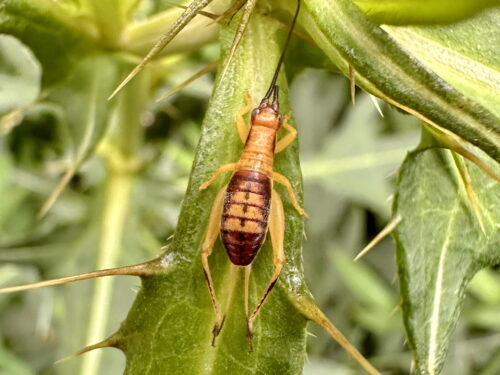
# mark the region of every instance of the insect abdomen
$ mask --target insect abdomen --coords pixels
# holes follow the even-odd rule
[[[245,170],[240,170],[234,174],[229,183],[224,200],[221,222],[221,237],[231,262],[236,265],[243,266],[250,264],[263,244],[267,231],[271,197],[271,179],[264,174],[257,172]]]

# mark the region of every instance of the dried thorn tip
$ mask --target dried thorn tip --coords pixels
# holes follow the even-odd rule
[[[0,289],[0,294],[10,293],[15,292],[62,284],[72,282],[108,276],[116,276],[120,275],[127,276],[148,276],[159,272],[162,267],[160,259],[155,259],[155,260],[148,262],[135,265],[114,268],[90,272],[80,274],[71,276],[37,282],[18,286],[3,288]]]
[[[196,73],[166,93],[156,100],[156,102],[159,102],[166,99],[179,91],[200,77],[209,72],[213,70],[218,66],[219,62],[219,60],[215,60],[217,61],[212,62]]]
[[[300,313],[320,326],[340,345],[341,345],[348,354],[370,375],[381,375],[379,371],[360,353],[357,349],[323,313],[311,298],[297,295],[292,300],[292,302]]]
[[[354,259],[355,262],[365,255],[379,243],[383,239],[395,229],[397,225],[401,222],[402,219],[400,215],[398,215],[392,219],[370,242],[362,249]]]
[[[72,359],[86,353],[94,350],[97,349],[109,347],[114,347],[116,343],[116,339],[112,336],[111,337],[104,340],[98,343],[84,347],[84,348],[74,353],[56,361],[54,364],[58,364],[65,361]]]
[[[376,97],[372,95],[370,95],[370,97],[373,103],[381,117],[384,117],[384,115],[382,111],[380,106]]]
[[[76,172],[76,168],[73,166],[68,169],[50,195],[44,203],[37,215],[37,217],[39,220],[43,218],[52,207],[57,200],[60,195],[73,177]]]
[[[211,19],[215,21],[218,21],[222,16],[223,15],[219,15],[206,11],[199,10],[197,13]],[[188,7],[184,5],[180,4],[178,4],[168,1],[167,1],[164,3],[171,5],[171,6],[186,10]]]
[[[476,218],[483,234],[486,233],[484,225],[483,218],[479,204],[478,199],[473,187],[472,182],[467,166],[462,157],[454,152],[452,152],[453,157],[463,183],[470,204]]]

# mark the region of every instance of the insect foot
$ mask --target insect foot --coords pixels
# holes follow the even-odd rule
[[[252,329],[253,324],[249,321],[247,321],[247,333],[246,338],[248,342],[249,346],[249,352],[253,352],[253,327]]]
[[[213,334],[212,343],[211,345],[214,347],[216,346],[215,343],[216,338],[220,333],[223,327],[225,320],[225,316],[221,319],[223,320],[219,323],[216,323],[212,331]]]

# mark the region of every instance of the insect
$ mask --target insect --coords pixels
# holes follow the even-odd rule
[[[200,186],[200,190],[207,189],[222,173],[233,172],[228,184],[220,190],[215,199],[210,216],[206,237],[202,245],[201,258],[206,281],[216,317],[212,343],[215,347],[215,340],[222,328],[224,321],[216,296],[208,261],[213,249],[214,244],[219,234],[231,262],[235,265],[245,267],[245,308],[247,319],[247,338],[252,349],[253,324],[259,312],[274,286],[281,272],[285,259],[283,244],[284,239],[285,217],[281,198],[273,188],[273,181],[282,184],[287,190],[294,208],[302,215],[307,215],[299,204],[292,186],[286,177],[273,170],[274,154],[283,150],[296,139],[296,130],[288,122],[288,116],[282,116],[279,107],[277,79],[300,8],[300,0],[295,14],[277,67],[268,90],[258,106],[251,113],[251,126],[248,132],[243,117],[252,107],[251,99],[247,96],[247,105],[238,112],[236,119],[237,130],[244,146],[241,156],[237,162],[226,164],[218,168],[211,178]],[[262,296],[253,311],[249,314],[248,291],[252,263],[263,244],[268,230],[270,234],[273,251],[274,272]],[[277,141],[277,132],[282,127],[289,132]]]

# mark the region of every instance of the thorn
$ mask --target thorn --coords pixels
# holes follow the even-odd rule
[[[376,97],[370,94],[371,95],[369,95],[372,101],[381,117],[384,117],[384,115],[381,109],[377,99]]]
[[[158,98],[155,102],[159,102],[168,98],[188,85],[192,82],[194,81],[205,74],[213,70],[218,66],[219,62],[219,60],[215,60],[217,61],[212,62],[184,81]]]
[[[350,89],[351,99],[354,106],[355,103],[356,86],[355,79],[355,71],[353,67],[349,63],[349,73],[350,85]]]
[[[86,353],[94,350],[97,349],[109,347],[113,347],[116,343],[117,340],[112,336],[111,337],[104,340],[98,343],[91,345],[87,346],[80,350],[61,359],[57,360],[54,364],[59,364],[63,362],[74,358]]]
[[[220,76],[219,82],[222,82],[227,72],[229,66],[233,58],[237,48],[241,41],[244,33],[248,24],[250,16],[256,4],[256,0],[248,0],[245,5],[243,14],[234,38],[229,52],[223,68],[222,72]]]
[[[489,176],[498,182],[500,182],[500,176],[487,165],[477,156],[465,148],[463,144],[470,144],[462,139],[462,138],[451,131],[437,124],[417,111],[398,102],[388,97],[384,96],[383,99],[389,103],[414,116],[418,118],[424,122],[428,130],[444,143],[446,146],[468,159],[485,172]]]
[[[500,175],[493,170],[476,155],[465,147],[464,143],[467,144],[465,141],[455,134],[451,132],[444,128],[442,128],[435,124],[430,123],[431,127],[427,126],[427,129],[440,141],[447,147],[451,150],[454,151],[469,160],[489,176],[498,182],[500,182]]]
[[[247,1],[248,0],[238,0],[233,3],[230,8],[229,8],[225,11],[223,13],[220,18],[220,22],[224,19],[229,18],[229,19],[226,24],[230,24],[235,15],[236,15]]]
[[[496,181],[500,182],[500,175],[492,170],[477,156],[465,148],[463,144],[470,144],[451,131],[439,125],[412,108],[406,106],[387,96],[380,92],[379,91],[380,96],[388,103],[393,105],[406,112],[418,118],[424,122],[427,127],[427,129],[451,149],[468,159],[479,167],[485,173]]]
[[[53,279],[17,286],[2,288],[0,290],[0,294],[10,293],[27,290],[35,289],[43,287],[63,284],[71,282],[79,281],[108,276],[145,276],[154,274],[159,272],[161,268],[160,257],[151,261],[134,265],[89,272],[71,276]]]
[[[40,220],[45,216],[52,207],[57,200],[60,195],[76,173],[76,169],[74,165],[73,167],[68,168],[61,179],[53,190],[40,209],[37,215],[37,219]]]
[[[402,302],[402,298],[401,297],[398,303],[397,303],[391,311],[389,315],[389,316],[394,317],[397,312],[397,311],[401,309]]]
[[[412,358],[410,365],[410,370],[409,368],[410,372],[408,373],[412,374],[414,373],[415,367],[416,365],[414,360]]]
[[[372,249],[384,238],[391,232],[395,229],[397,225],[401,222],[402,218],[400,215],[398,215],[390,221],[368,244],[358,254],[354,259],[354,261],[357,261]]]
[[[467,166],[464,161],[462,157],[452,151],[452,155],[458,170],[461,178],[464,185],[465,190],[472,209],[481,229],[482,233],[485,235],[486,233],[482,216],[477,196],[473,188],[472,182]]]
[[[207,11],[199,10],[197,13],[211,19],[216,21],[221,18],[222,15],[218,15]],[[180,4],[177,4],[169,1],[165,1],[165,3],[171,5],[171,6],[186,10],[188,7],[184,5]]]
[[[197,1],[195,0],[188,6],[182,14],[159,39],[144,58],[128,75],[119,85],[108,98],[108,101],[115,97],[118,92],[132,79],[155,57],[160,53],[163,49],[189,22],[192,19],[197,15],[199,11],[209,4],[213,0],[201,0]]]
[[[291,302],[294,303],[300,313],[320,326],[365,370],[369,375],[381,375],[379,371],[373,366],[341,332],[325,315],[314,302],[311,298],[297,297]]]
[[[306,331],[306,335],[309,336],[313,337],[314,338],[318,338],[316,337],[318,336],[313,333],[309,331]]]
[[[34,103],[19,107],[1,116],[0,121],[0,136],[6,135],[15,127],[20,124],[27,112],[35,104]]]

